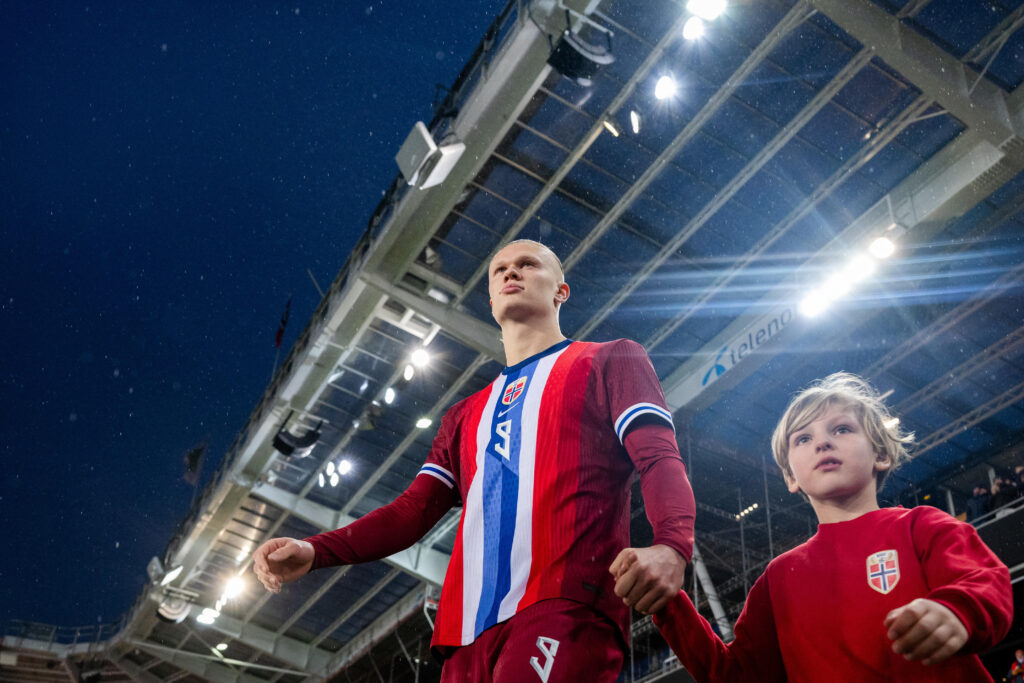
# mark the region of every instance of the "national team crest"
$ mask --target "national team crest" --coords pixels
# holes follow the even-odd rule
[[[898,555],[896,550],[885,550],[870,554],[867,559],[867,574],[869,586],[883,595],[891,592],[898,582],[900,577]]]
[[[505,405],[510,405],[517,400],[524,390],[527,382],[527,377],[523,376],[516,380],[505,389],[502,397],[502,403]]]

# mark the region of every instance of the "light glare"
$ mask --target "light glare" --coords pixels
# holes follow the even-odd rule
[[[411,356],[411,360],[414,365],[418,367],[423,367],[428,364],[430,360],[430,356],[426,350],[422,348],[415,349]]]
[[[326,466],[326,475],[329,476],[335,473],[335,466],[333,462],[334,461],[328,461],[327,465]]]
[[[726,0],[690,0],[685,7],[688,11],[707,21],[712,21],[722,14],[726,7]]]
[[[704,21],[699,16],[693,16],[688,19],[683,28],[682,35],[685,40],[693,41],[703,37],[705,30]]]
[[[403,376],[404,380],[408,382],[412,380],[415,372],[413,365],[407,363],[404,369]]]
[[[337,468],[337,472],[341,475],[346,475],[351,472],[352,468],[352,463],[345,458],[338,463]]]
[[[323,488],[325,485],[325,478],[323,473],[321,471],[318,476],[318,481],[319,487]]]
[[[640,132],[641,122],[641,118],[639,113],[635,110],[631,110],[630,115],[630,121],[632,130],[634,134],[638,134]]]
[[[393,388],[389,387],[385,390],[384,398],[384,402],[389,405],[394,401],[395,396],[395,392]]]
[[[230,600],[238,596],[244,588],[244,583],[241,577],[236,576],[230,579],[226,584],[223,596],[226,599]]]
[[[614,137],[619,137],[619,132],[615,126],[610,122],[608,120],[604,120],[603,123],[604,128],[610,132]]]
[[[655,97],[659,100],[663,100],[675,97],[678,87],[676,81],[670,75],[664,75],[659,78],[655,86]]]
[[[828,305],[828,300],[818,291],[813,291],[804,298],[799,307],[800,313],[808,317],[814,317],[818,315],[826,309]]]
[[[417,420],[416,425],[417,428],[423,429],[427,428],[431,425],[432,421],[430,418],[424,417]]]
[[[225,651],[228,647],[227,643],[222,642],[216,645],[216,649],[221,652]]]
[[[340,481],[340,478],[337,472],[336,472],[330,476],[330,484],[332,488],[337,486]]]
[[[895,252],[895,244],[889,239],[883,237],[879,237],[872,242],[869,248],[871,254],[880,259],[884,259],[889,257]]]

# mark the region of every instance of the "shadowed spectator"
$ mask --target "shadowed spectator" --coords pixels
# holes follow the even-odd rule
[[[990,495],[987,487],[983,486],[975,486],[973,490],[973,495],[967,502],[967,508],[966,521],[969,523],[985,515],[990,509]]]

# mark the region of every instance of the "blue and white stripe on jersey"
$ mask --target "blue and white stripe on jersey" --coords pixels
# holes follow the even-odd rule
[[[671,414],[664,408],[655,404],[649,403],[637,403],[625,409],[616,420],[614,425],[615,431],[620,443],[622,443],[627,429],[631,422],[641,415],[648,414],[654,415],[663,419],[671,426],[674,432],[674,425]]]
[[[448,470],[433,463],[426,463],[421,468],[419,473],[431,476],[443,482],[449,489],[454,488],[456,482],[452,473]]]

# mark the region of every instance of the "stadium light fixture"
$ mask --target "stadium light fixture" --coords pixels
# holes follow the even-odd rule
[[[677,83],[673,77],[669,75],[664,75],[659,77],[655,85],[655,97],[659,100],[664,100],[672,98],[676,96],[678,89]]]
[[[890,257],[895,251],[895,245],[890,239],[883,237],[879,237],[872,242],[869,247],[869,250],[872,255],[879,259],[885,259]]]
[[[161,586],[166,586],[173,582],[183,571],[183,566],[179,565],[166,573],[162,579],[160,583]]]
[[[224,642],[223,642],[216,644],[216,650],[220,652],[224,651],[228,648],[228,644]]]
[[[634,134],[639,134],[641,126],[642,121],[641,116],[638,111],[634,109],[630,111],[630,118],[631,128]]]
[[[403,373],[403,379],[407,382],[412,380],[414,376],[415,372],[415,367],[411,364],[406,364]]]
[[[420,429],[424,429],[428,428],[432,424],[432,420],[427,417],[420,417],[416,423],[416,427]]]
[[[395,392],[392,387],[388,387],[385,391],[384,398],[384,402],[388,405],[392,404],[395,398]]]
[[[213,624],[220,615],[220,611],[212,608],[204,608],[201,613],[196,619],[197,622],[208,625]]]
[[[322,472],[318,474],[318,484],[320,488],[324,487],[326,483],[324,475],[324,473]]]
[[[335,465],[333,461],[328,461],[325,468],[327,477],[335,473]]]
[[[338,462],[336,472],[341,475],[346,475],[350,473],[352,469],[352,464],[348,459],[344,459]]]
[[[704,22],[699,16],[692,16],[685,23],[682,30],[682,35],[685,40],[692,41],[700,39],[704,36],[705,30]]]
[[[421,368],[427,365],[430,360],[430,355],[424,348],[416,348],[411,355],[412,364]]]
[[[610,132],[614,137],[619,137],[620,134],[617,128],[609,121],[606,119],[602,121],[604,128]]]
[[[892,429],[900,423],[900,419],[897,417],[893,417],[883,422],[883,426],[887,429]]]
[[[332,488],[337,487],[340,481],[340,478],[337,472],[336,472],[330,476],[330,484]]]
[[[245,586],[244,581],[240,576],[233,576],[227,583],[224,590],[223,597],[228,600],[234,599],[236,597],[242,592]]]
[[[712,21],[721,15],[726,10],[726,0],[690,0],[685,7],[688,11],[704,20]]]

